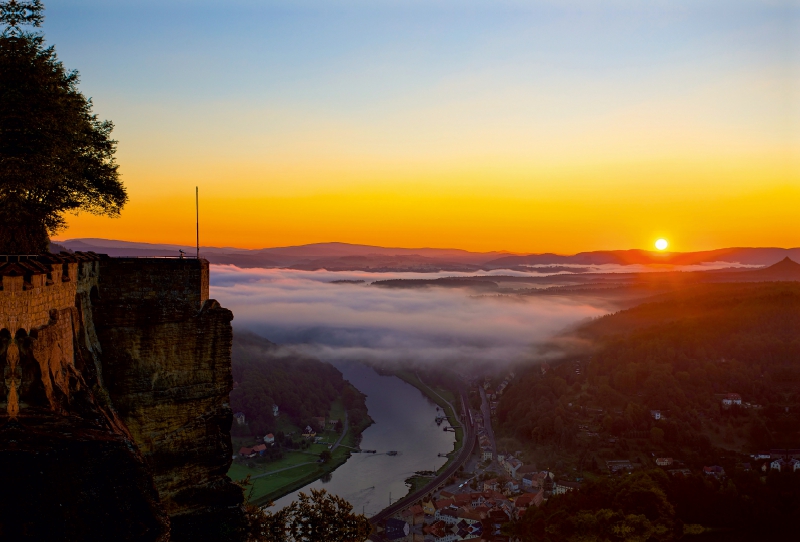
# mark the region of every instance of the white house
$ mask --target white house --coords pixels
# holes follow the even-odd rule
[[[556,495],[564,494],[570,491],[577,490],[580,486],[580,484],[573,482],[558,481],[554,484],[553,489],[553,494]]]
[[[519,482],[515,480],[511,480],[505,484],[503,489],[505,494],[510,495],[519,492],[520,488],[519,486]]]
[[[512,478],[516,478],[518,469],[522,467],[523,463],[518,459],[514,457],[507,457],[504,462],[504,467],[508,474]]]
[[[268,433],[270,434],[265,435],[263,439],[264,443],[272,445],[275,441],[275,437],[272,433]]]
[[[789,461],[789,465],[791,469],[793,472],[800,471],[800,460],[796,459],[793,459]]]
[[[781,471],[790,464],[783,459],[782,458],[774,460],[770,464],[770,469]]]
[[[533,488],[534,482],[537,476],[537,473],[528,473],[523,476],[522,481],[522,486],[526,489]]]
[[[659,410],[651,410],[650,413],[652,417],[656,420],[660,420],[661,418],[661,411]]]
[[[485,496],[481,493],[476,492],[471,494],[472,499],[470,504],[473,509],[483,505],[487,500]]]
[[[273,416],[276,417],[279,415],[279,409],[278,405],[274,404],[273,404],[272,408],[273,412]]]
[[[435,515],[435,519],[444,521],[446,523],[452,525],[458,523],[459,519],[457,510],[451,508],[447,508],[442,510],[437,510]]]
[[[245,414],[242,412],[237,412],[235,413],[234,414],[234,418],[238,426],[239,425],[244,425],[245,423]]]
[[[736,393],[728,393],[722,400],[722,404],[725,406],[738,405],[742,405],[742,399],[740,395]]]
[[[482,460],[485,461],[491,461],[493,458],[492,449],[489,447],[487,447],[482,449]]]

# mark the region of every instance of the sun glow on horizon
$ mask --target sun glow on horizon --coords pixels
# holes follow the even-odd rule
[[[666,239],[660,238],[662,239],[658,239],[655,243],[655,247],[660,251],[664,251],[668,246],[668,242]]]
[[[195,245],[195,187],[200,186],[200,245],[252,249],[330,242],[409,248],[428,246],[486,252],[575,254],[579,252],[633,248],[657,252],[706,250],[735,246],[798,246],[797,209],[800,204],[800,140],[795,136],[797,94],[791,57],[783,54],[794,20],[767,1],[741,10],[719,0],[697,3],[619,3],[594,9],[592,17],[575,16],[572,2],[448,2],[243,2],[246,18],[216,2],[200,2],[177,34],[168,16],[152,22],[146,3],[110,2],[103,10],[74,9],[64,0],[50,0],[61,5],[45,25],[65,67],[83,70],[82,93],[96,97],[96,113],[114,122],[120,171],[131,200],[118,218],[70,213],[58,239],[99,237],[137,242]],[[186,2],[164,0],[159,8],[180,18]],[[652,243],[667,235],[678,244],[657,250]],[[131,20],[147,21],[151,31],[143,34]]]

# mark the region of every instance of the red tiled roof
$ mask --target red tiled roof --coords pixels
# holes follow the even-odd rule
[[[423,531],[427,533],[432,534],[438,538],[444,537],[445,533],[446,524],[442,519],[436,522],[423,528]]]
[[[530,505],[534,500],[537,494],[530,493],[519,496],[514,502],[515,507],[526,507]]]
[[[480,513],[477,512],[471,509],[465,508],[460,508],[458,511],[458,517],[468,519],[474,520],[478,520],[482,519]]]
[[[441,499],[437,500],[433,503],[436,510],[439,510],[450,507],[454,503],[453,499]]]

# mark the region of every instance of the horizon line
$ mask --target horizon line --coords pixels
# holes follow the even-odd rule
[[[690,251],[662,251],[639,248],[586,250],[572,253],[544,252],[516,252],[507,250],[473,251],[465,249],[452,247],[399,247],[337,241],[327,241],[293,245],[271,246],[257,248],[246,248],[231,246],[200,245],[200,249],[229,249],[252,252],[283,249],[299,248],[323,245],[343,245],[355,247],[378,248],[387,250],[422,251],[456,251],[471,254],[503,254],[511,256],[537,256],[541,255],[572,256],[588,253],[617,252],[631,252],[635,251],[644,252],[656,255],[676,255],[751,249],[798,250],[800,246],[790,247],[768,246],[736,246]],[[62,243],[74,241],[105,241],[121,243],[156,246],[172,246],[177,247],[194,246],[194,244],[144,242],[96,237],[78,237],[80,238],[56,239],[50,239],[54,243]]]

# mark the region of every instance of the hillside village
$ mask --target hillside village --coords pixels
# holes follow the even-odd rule
[[[493,389],[490,377],[472,383],[472,393],[475,399],[464,418],[469,417],[473,422],[477,444],[472,457],[458,474],[450,478],[444,487],[408,504],[384,522],[380,534],[388,540],[415,542],[451,542],[466,540],[502,542],[510,539],[502,533],[504,525],[519,518],[530,508],[539,506],[553,495],[558,495],[580,488],[580,483],[557,478],[553,472],[538,470],[532,465],[525,465],[520,458],[522,452],[509,453],[505,451],[495,452],[496,445],[491,427],[498,401],[516,375],[512,371]]]
[[[412,504],[387,521],[384,536],[390,540],[449,542],[468,540],[504,541],[509,539],[501,533],[505,523],[520,517],[529,507],[541,505],[546,498],[575,489],[579,484],[557,481],[553,473],[545,471],[535,472],[531,469],[527,469],[512,455],[499,454],[496,464],[505,471],[506,475],[499,475],[480,481],[474,480],[456,481],[446,488],[427,498]]]
[[[491,378],[487,377],[481,382],[472,382],[472,400],[469,414],[474,424],[477,444],[472,458],[459,473],[451,478],[447,486],[407,505],[385,521],[381,535],[387,540],[413,542],[455,542],[463,540],[505,542],[515,539],[507,534],[509,524],[520,520],[528,509],[541,507],[548,500],[580,489],[583,472],[578,471],[568,476],[568,465],[554,470],[540,470],[533,464],[525,464],[521,459],[530,453],[497,451],[493,427],[497,425],[497,407],[506,390],[513,386],[516,375],[512,371],[493,388]],[[658,456],[654,453],[636,459],[618,458],[605,460],[586,474],[593,479],[624,476],[633,472],[657,468],[672,477],[687,477],[698,475],[724,483],[729,475],[723,466],[711,464],[699,467],[671,457]],[[800,449],[772,449],[751,453],[749,462],[741,453],[733,468],[737,473],[753,471],[765,475],[771,471],[786,472],[800,472]],[[743,402],[740,393],[723,393],[717,399],[722,409],[758,409],[760,405]],[[579,378],[582,364],[563,363],[552,367],[545,363],[538,369],[542,379],[552,371],[574,370]],[[601,428],[593,435],[588,426],[577,428],[589,437],[618,440]],[[655,422],[668,419],[668,412],[653,410],[647,414]]]

